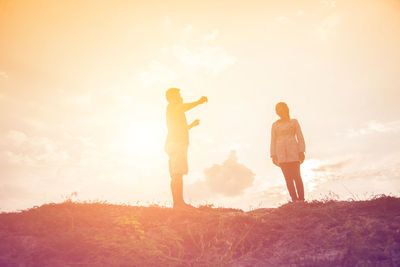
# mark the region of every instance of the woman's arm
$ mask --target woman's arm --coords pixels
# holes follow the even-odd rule
[[[274,164],[277,165],[278,165],[276,151],[276,134],[274,125],[273,123],[271,130],[271,135],[270,152],[270,157],[271,157]]]
[[[299,154],[300,164],[304,162],[305,158],[305,145],[304,136],[303,136],[301,128],[299,123],[296,119],[295,122],[296,126],[296,135],[298,143],[298,150]]]

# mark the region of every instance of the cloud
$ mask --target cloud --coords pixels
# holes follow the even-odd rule
[[[400,177],[400,161],[393,162],[386,164],[380,164],[377,166],[371,165],[363,169],[353,171],[345,173],[338,173],[334,178],[337,180],[350,179],[354,179],[361,178],[366,180],[366,181],[375,179],[384,180],[393,180],[391,179],[398,180]]]
[[[289,22],[289,18],[285,16],[279,16],[275,18],[275,21],[279,22],[277,23],[285,24]]]
[[[19,131],[13,130],[12,130],[8,132],[6,136],[6,139],[11,142],[11,143],[16,145],[19,146],[28,139],[25,133]]]
[[[209,33],[202,35],[198,33],[193,25],[187,25],[180,33],[175,42],[168,46],[163,46],[149,64],[139,74],[139,79],[142,86],[149,87],[159,83],[172,83],[179,79],[187,76],[191,77],[199,72],[203,72],[214,75],[222,72],[237,61],[237,58],[229,54],[222,46],[215,44],[220,32],[216,28]]]
[[[311,192],[315,190],[319,185],[325,183],[329,181],[341,179],[345,179],[350,177],[349,168],[346,167],[350,166],[354,167],[358,161],[353,157],[357,157],[354,155],[349,155],[344,158],[343,157],[339,160],[335,159],[331,159],[323,160],[314,158],[306,160],[301,166],[301,170],[305,188],[307,192]]]
[[[336,6],[336,1],[334,0],[321,0],[321,2],[322,4],[331,8],[337,7]]]
[[[352,161],[351,159],[347,159],[349,160],[338,161],[340,162],[328,163],[324,163],[316,167],[312,168],[312,171],[317,172],[332,172],[342,170],[344,167],[349,165]]]
[[[11,130],[2,137],[3,142],[0,143],[1,152],[0,153],[0,162],[12,164],[22,167],[28,166],[32,167],[45,166],[49,164],[55,164],[62,165],[66,163],[69,157],[67,153],[59,148],[57,144],[52,140],[46,137],[34,136],[29,136],[23,132],[15,130]]]
[[[383,164],[375,162],[372,165],[368,157],[360,155],[349,155],[344,159],[339,160],[335,159],[320,160],[322,159],[310,159],[305,161],[301,166],[301,170],[307,199],[314,199],[324,197],[332,191],[341,195],[349,191],[365,193],[369,192],[380,193],[388,192],[399,193],[400,163],[398,158],[391,160],[385,160]],[[254,185],[257,181],[249,182],[254,175],[247,167],[238,163],[234,151],[223,164],[217,164],[205,170],[211,171],[205,175],[205,179],[185,186],[185,199],[199,204],[212,203],[218,206],[233,206],[246,209],[251,205],[251,208],[262,206],[273,207],[285,203],[289,198],[289,194],[284,183],[283,176],[281,185],[270,186],[266,187]],[[240,174],[240,167],[236,168],[231,165],[240,165],[247,169],[248,176]],[[248,181],[244,178],[241,179],[235,178],[239,176],[249,177]],[[234,186],[230,185],[232,181],[237,182]],[[242,194],[245,189],[246,194]],[[392,191],[388,190],[389,187]]]
[[[207,42],[208,41],[215,41],[217,38],[219,34],[219,31],[215,29],[213,31],[207,34],[203,35],[202,39]]]
[[[91,105],[93,104],[94,100],[93,93],[89,91],[90,92],[85,92],[78,95],[70,95],[65,98],[67,103],[74,107],[86,109]]]
[[[198,180],[191,184],[185,185],[184,191],[185,199],[189,200],[190,202],[205,203],[215,202],[216,198],[218,198],[218,196],[213,192],[210,189],[204,180]]]
[[[193,25],[190,24],[186,26],[183,31],[182,36],[182,37],[186,37],[194,32],[194,28]]]
[[[8,76],[6,72],[4,72],[0,71],[0,80],[3,79],[8,79]]]
[[[343,194],[356,199],[363,199],[368,198],[377,194],[399,194],[400,178],[400,162],[399,161],[388,164],[380,164],[376,166],[373,164],[365,162],[365,168],[352,169],[352,170],[327,173],[322,173],[318,175],[322,180],[316,185],[316,189],[312,195],[316,196],[317,192],[319,195],[332,191],[341,195],[340,199],[343,198]]]
[[[148,66],[146,70],[142,71],[139,75],[141,84],[146,87],[149,87],[157,83],[168,83],[173,82],[177,80],[179,76],[180,75],[169,66],[158,61],[154,60],[148,65]]]
[[[267,188],[262,191],[255,194],[255,198],[257,199],[268,206],[276,206],[281,204],[285,202],[290,199],[290,196],[287,189],[286,185],[278,185],[276,186],[271,186]]]
[[[238,159],[236,155],[236,151],[231,151],[227,159],[221,164],[215,164],[211,167],[204,170],[205,178],[205,182],[208,186],[212,192],[225,196],[231,197],[241,195],[244,190],[252,186],[254,179],[255,174],[246,166],[238,162]]]
[[[333,14],[325,18],[317,28],[317,30],[320,40],[324,41],[327,40],[328,36],[340,22],[340,16],[336,14]]]
[[[394,121],[385,123],[381,123],[373,120],[373,121],[368,122],[366,126],[358,129],[351,129],[347,131],[346,135],[349,137],[355,137],[372,134],[377,133],[381,133],[396,132],[400,130],[400,121]]]
[[[329,185],[335,185],[340,187],[344,184],[351,184],[357,181],[364,181],[360,184],[359,191],[374,191],[375,187],[383,184],[394,183],[398,184],[398,180],[400,177],[400,162],[397,157],[392,158],[387,156],[382,162],[377,162],[374,157],[367,155],[352,155],[341,161],[330,160],[326,161],[315,159],[306,160],[302,167],[302,175],[305,187],[306,187],[306,192],[319,192],[321,188],[329,187]]]
[[[170,18],[171,17],[166,16],[165,18],[164,16],[163,23],[164,27],[167,28],[171,26],[172,22]]]
[[[228,54],[221,46],[215,45],[208,45],[195,49],[190,49],[182,45],[176,45],[173,49],[173,53],[178,60],[185,66],[190,73],[193,73],[197,71],[202,69],[211,72],[212,74],[216,74],[221,72],[225,70],[228,66],[233,64],[236,62],[236,58]]]

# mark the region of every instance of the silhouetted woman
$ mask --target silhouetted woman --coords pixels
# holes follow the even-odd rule
[[[271,141],[270,152],[273,163],[281,168],[286,181],[286,184],[291,197],[292,201],[304,201],[304,189],[300,171],[300,164],[305,160],[305,144],[300,125],[296,119],[291,119],[289,113],[289,109],[286,103],[280,101],[275,108],[276,112],[280,119],[273,123],[271,131]]]

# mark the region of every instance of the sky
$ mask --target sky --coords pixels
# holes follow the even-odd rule
[[[103,201],[136,205],[154,204],[171,206],[172,200],[169,187],[168,158],[163,149],[167,133],[165,114],[166,106],[165,91],[171,87],[180,88],[185,102],[195,101],[203,95],[208,97],[208,103],[187,112],[188,122],[200,118],[200,126],[190,130],[189,173],[184,179],[184,193],[186,201],[195,205],[214,205],[248,210],[260,207],[278,207],[289,200],[282,173],[270,160],[269,149],[271,124],[277,119],[274,109],[276,103],[282,101],[288,104],[292,117],[299,120],[306,142],[306,160],[301,166],[307,200],[336,199],[367,199],[380,194],[400,196],[400,0],[200,1],[58,1],[0,0],[0,211],[16,211],[51,202],[60,202],[70,198],[77,201]]]

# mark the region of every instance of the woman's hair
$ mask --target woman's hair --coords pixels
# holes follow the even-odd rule
[[[281,119],[285,119],[290,120],[289,108],[285,102],[280,102],[276,104],[275,109],[275,110],[277,114]]]

